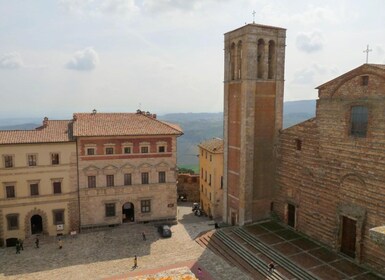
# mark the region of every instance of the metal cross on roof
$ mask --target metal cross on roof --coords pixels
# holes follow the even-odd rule
[[[252,13],[253,17],[253,24],[255,24],[255,15],[256,13],[254,9]]]
[[[368,56],[370,51],[371,53],[372,49],[369,49],[369,45],[368,44],[366,50],[362,51],[365,53],[366,53],[366,65],[368,62]]]

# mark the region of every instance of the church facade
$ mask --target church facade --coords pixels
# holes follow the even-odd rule
[[[273,213],[284,223],[355,260],[383,272],[385,267],[385,243],[373,239],[371,233],[374,228],[385,225],[385,121],[385,65],[365,64],[318,87],[319,98],[317,102],[316,117],[282,131],[285,29],[254,24],[249,24],[225,34],[224,141],[224,220],[230,224],[245,225],[268,217]]]

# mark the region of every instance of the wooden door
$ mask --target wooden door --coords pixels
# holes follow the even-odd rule
[[[342,223],[342,227],[341,246],[341,252],[353,258],[355,258],[356,237],[356,221],[344,216],[343,215]]]
[[[233,227],[236,223],[236,213],[232,212],[231,215],[231,224]]]
[[[289,226],[294,228],[295,226],[296,209],[296,207],[294,205],[290,204],[288,204],[288,218],[287,222]]]

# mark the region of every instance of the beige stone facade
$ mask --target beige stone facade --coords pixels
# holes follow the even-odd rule
[[[202,142],[198,145],[199,149],[200,186],[200,204],[202,208],[208,215],[214,219],[222,220],[223,210],[223,140],[218,138],[214,138]]]
[[[250,24],[225,34],[224,113],[224,206],[224,216],[226,223],[243,225],[270,216],[270,207],[273,197],[274,175],[274,151],[279,131],[282,127],[285,45],[286,30],[281,28],[253,24]]]
[[[70,234],[83,228],[107,226],[129,222],[141,222],[159,220],[174,220],[176,216],[177,193],[176,188],[176,138],[182,134],[181,129],[176,125],[159,121],[156,116],[145,112],[114,114],[102,114],[94,112],[90,114],[75,114],[71,121],[51,121],[45,118],[42,126],[34,130],[22,131],[0,131],[0,245],[13,245],[17,239],[24,239],[36,234],[51,235]]]

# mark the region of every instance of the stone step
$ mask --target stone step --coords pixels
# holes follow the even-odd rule
[[[273,262],[277,264],[284,269],[288,271],[294,276],[299,279],[308,280],[315,280],[320,279],[309,272],[303,269],[299,266],[290,260],[288,258],[262,242],[259,239],[242,228],[237,228],[233,230],[234,233],[245,241],[254,248],[256,249],[272,260]]]
[[[215,236],[218,238],[236,254],[239,256],[255,269],[261,274],[268,279],[275,280],[283,280],[281,279],[289,280],[285,276],[281,274],[277,271],[269,272],[268,269],[268,264],[245,248],[235,241],[227,234],[223,231],[220,230],[215,233]]]

